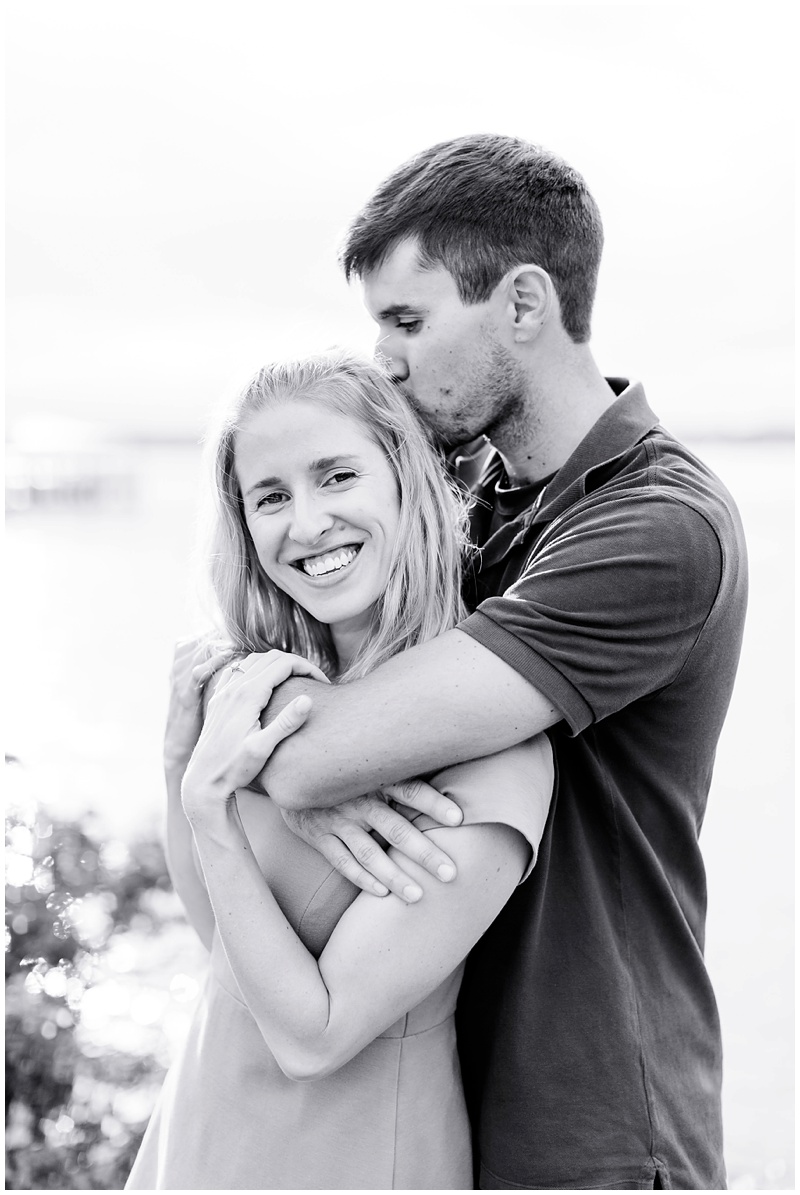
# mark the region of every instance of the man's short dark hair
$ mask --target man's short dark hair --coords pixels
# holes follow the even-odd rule
[[[488,134],[467,136],[434,145],[403,164],[384,181],[351,224],[339,257],[347,278],[362,277],[381,264],[400,240],[417,238],[422,266],[443,266],[451,274],[465,305],[485,301],[507,271],[520,264],[534,263],[550,274],[559,300],[563,326],[575,343],[588,342],[592,309],[603,242],[600,213],[581,175],[550,151],[516,138]]]

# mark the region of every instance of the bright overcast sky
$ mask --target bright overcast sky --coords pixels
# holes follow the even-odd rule
[[[559,152],[585,175],[605,216],[606,250],[594,325],[595,354],[605,373],[640,377],[661,420],[678,432],[730,428],[740,431],[788,427],[791,421],[793,76],[796,66],[789,5],[459,3],[318,3],[38,0],[7,7],[8,416],[52,414],[100,420],[123,430],[195,434],[218,396],[269,358],[344,343],[368,349],[373,335],[356,286],[348,290],[336,267],[335,246],[349,217],[386,173],[414,152],[436,141],[474,131],[499,131],[535,140]]]

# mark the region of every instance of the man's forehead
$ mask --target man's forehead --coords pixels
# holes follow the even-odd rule
[[[404,239],[393,246],[386,255],[372,270],[365,272],[363,278],[364,286],[373,289],[389,286],[410,285],[423,274],[417,239]]]
[[[406,239],[397,243],[380,264],[363,275],[364,296],[367,306],[375,317],[394,308],[415,307],[427,301],[441,290],[449,289],[455,285],[448,271],[443,267],[429,267],[422,264],[416,239]]]

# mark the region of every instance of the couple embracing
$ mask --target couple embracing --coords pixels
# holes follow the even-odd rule
[[[602,240],[600,214],[581,176],[553,154],[516,139],[482,134],[436,145],[394,171],[351,223],[341,257],[347,278],[358,277],[379,335],[376,363],[339,352],[263,368],[228,411],[213,440],[216,523],[209,564],[219,612],[218,638],[177,648],[166,747],[169,869],[188,916],[210,953],[209,980],[184,1050],[170,1073],[128,1182],[128,1189],[724,1189],[720,1108],[721,1050],[716,1006],[703,960],[705,880],[698,844],[716,745],[733,686],[746,602],[746,561],[739,517],[722,483],[657,421],[638,382],[601,376],[588,344]]]

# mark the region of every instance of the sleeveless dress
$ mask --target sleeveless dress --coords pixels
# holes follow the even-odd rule
[[[471,1144],[456,1049],[454,1014],[464,963],[428,996],[335,1073],[313,1081],[292,1081],[282,1073],[242,998],[219,937],[215,931],[206,986],[181,1056],[169,1072],[125,1190],[472,1190]],[[318,958],[342,914],[359,892],[287,828],[277,807],[267,798],[246,791],[237,793],[240,815],[256,858],[283,912],[307,948]],[[552,785],[552,763],[549,742],[543,736],[486,758],[446,769],[435,777],[436,787],[460,803],[466,824],[501,822],[517,828],[532,846],[532,858],[523,880],[532,868],[546,818]],[[423,830],[435,824],[421,814],[414,822]]]

